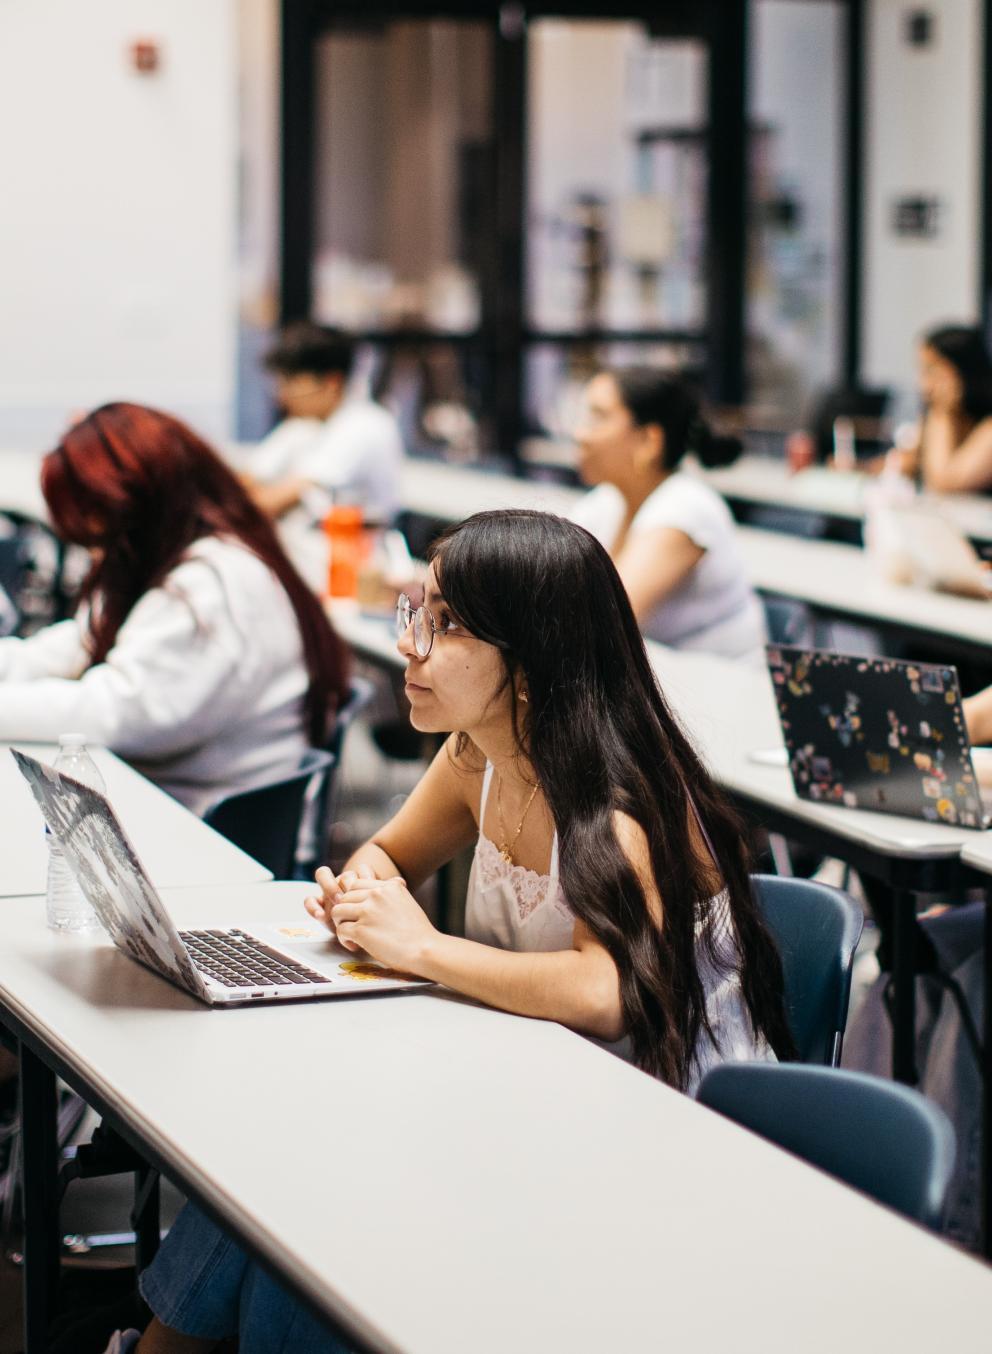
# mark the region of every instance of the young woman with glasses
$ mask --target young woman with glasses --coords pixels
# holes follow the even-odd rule
[[[781,963],[751,897],[743,830],[672,716],[658,688],[622,582],[604,549],[583,528],[547,514],[512,511],[480,514],[449,530],[432,549],[423,607],[400,599],[399,637],[413,724],[421,732],[451,735],[400,812],[355,853],[339,876],[318,870],[319,895],[306,900],[311,916],[324,919],[343,945],[507,1011],[553,1020],[609,1044],[653,1076],[691,1093],[705,1070],[718,1060],[786,1057],[792,1048],[783,1007]],[[211,1349],[210,1339],[239,1332],[241,1353],[341,1348],[209,1222],[188,1208],[143,1279],[143,1292],[157,1318],[137,1347],[142,1354]],[[464,938],[439,933],[410,892],[457,852],[474,846]],[[177,1331],[201,1332],[206,1342],[194,1343]],[[197,1323],[209,1301],[210,1328]]]

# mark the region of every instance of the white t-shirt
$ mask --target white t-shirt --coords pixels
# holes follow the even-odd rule
[[[0,639],[0,740],[55,741],[62,732],[80,731],[94,743],[110,747],[197,814],[222,795],[248,787],[266,776],[294,770],[308,744],[303,703],[308,684],[298,623],[285,589],[262,561],[240,544],[214,537],[197,541],[164,582],[141,597],[118,632],[117,640],[103,663],[89,668],[84,615],[50,626],[27,639]]]
[[[673,648],[699,650],[763,663],[766,636],[763,609],[748,581],[744,564],[736,543],[733,519],[723,499],[704,482],[684,473],[674,473],[647,497],[630,524],[628,537],[666,527],[683,532],[705,553],[680,586],[667,596],[641,624],[645,636]],[[602,483],[585,496],[571,516],[591,533],[611,552],[623,525],[626,508],[622,493],[613,485]]]
[[[324,421],[292,418],[281,423],[253,451],[245,468],[262,482],[301,476],[332,493],[336,501],[360,504],[369,518],[389,522],[399,506],[399,486],[404,450],[399,426],[394,416],[385,407],[366,399],[348,399]]]

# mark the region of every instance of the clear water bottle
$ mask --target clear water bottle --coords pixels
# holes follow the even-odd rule
[[[99,924],[96,914],[80,888],[56,838],[46,824],[45,833],[48,850],[47,897],[47,920],[49,927],[60,931],[78,933],[95,929]],[[54,769],[104,794],[106,789],[102,776],[87,750],[85,734],[66,733],[59,737],[60,751],[54,763]]]

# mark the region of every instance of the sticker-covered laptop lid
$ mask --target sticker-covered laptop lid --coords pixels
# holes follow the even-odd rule
[[[971,828],[983,827],[983,807],[973,766],[956,670],[948,666],[840,654],[829,651],[768,646],[767,658],[795,790],[801,798]]]
[[[136,960],[190,991],[203,997],[207,991],[154,888],[105,796],[18,750],[11,749],[18,766],[29,783],[42,814],[59,843],[77,880],[114,943]]]

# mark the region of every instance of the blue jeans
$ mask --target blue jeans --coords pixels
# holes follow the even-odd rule
[[[187,1205],[174,1223],[151,1265],[142,1273],[139,1286],[144,1299],[161,1322],[182,1334],[218,1339],[239,1335],[239,1354],[348,1354],[348,1347],[328,1332],[304,1307],[255,1264],[232,1240],[192,1205]]]

